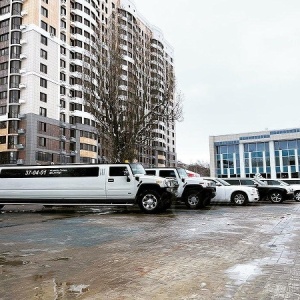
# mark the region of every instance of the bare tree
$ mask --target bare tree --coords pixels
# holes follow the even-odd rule
[[[175,95],[175,79],[173,70],[166,67],[163,73],[159,75],[151,67],[151,38],[149,33],[147,38],[141,38],[137,23],[133,20],[134,26],[130,32],[124,30],[119,21],[117,14],[113,14],[107,25],[99,24],[95,36],[89,43],[89,48],[84,55],[82,82],[84,92],[85,110],[93,116],[100,139],[101,144],[105,147],[108,158],[111,162],[130,160],[137,158],[139,149],[143,147],[149,147],[155,138],[155,131],[160,121],[168,125],[172,124],[182,119],[182,94]]]

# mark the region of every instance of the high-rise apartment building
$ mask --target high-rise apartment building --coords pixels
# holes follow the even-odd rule
[[[93,117],[85,110],[83,90],[81,84],[83,52],[89,49],[88,41],[92,40],[99,24],[105,27],[112,12],[118,13],[125,35],[130,36],[133,29],[137,29],[141,36],[151,40],[151,61],[144,67],[149,69],[148,76],[162,76],[169,70],[173,71],[173,49],[164,38],[162,32],[150,24],[138,13],[134,2],[125,0],[0,0],[0,164],[22,164],[77,163],[97,163],[106,159],[105,146],[100,144]],[[156,136],[149,149],[140,150],[138,160],[146,165],[171,166],[176,165],[175,124],[163,124],[159,121],[155,132]],[[134,63],[130,57],[130,46],[124,48],[124,62]]]

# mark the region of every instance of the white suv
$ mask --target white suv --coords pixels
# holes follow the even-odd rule
[[[202,208],[210,204],[211,199],[215,196],[215,187],[209,182],[200,177],[188,177],[186,170],[182,168],[168,167],[157,167],[153,168],[146,168],[145,170],[147,175],[153,175],[165,178],[174,178],[178,181],[177,199],[180,201],[185,203],[187,207],[193,209]]]
[[[225,181],[219,178],[205,177],[203,178],[210,181],[216,186],[216,195],[213,199],[214,202],[230,202],[235,204],[236,205],[245,205],[249,203],[250,202],[257,202],[259,199],[259,195],[257,189],[253,187],[244,186],[236,185],[231,185]]]

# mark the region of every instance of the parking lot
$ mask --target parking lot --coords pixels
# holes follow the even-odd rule
[[[0,215],[0,299],[165,299],[300,299],[300,215],[300,203],[289,201],[282,204],[274,204],[263,202],[246,206],[214,205],[202,210],[189,210],[182,206],[175,205],[165,214],[147,215],[134,208],[126,209],[106,208],[102,209],[50,210],[42,211],[34,207],[20,208],[6,206]]]

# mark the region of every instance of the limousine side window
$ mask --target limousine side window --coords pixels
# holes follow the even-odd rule
[[[155,175],[156,171],[154,170],[146,170],[146,174],[149,175]]]
[[[168,177],[172,177],[176,178],[175,172],[172,170],[160,170],[159,175],[159,176],[164,178]]]
[[[109,168],[109,176],[127,176],[128,174],[128,170],[126,166],[114,166]]]

